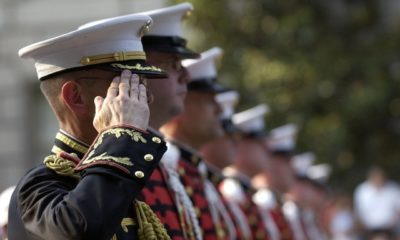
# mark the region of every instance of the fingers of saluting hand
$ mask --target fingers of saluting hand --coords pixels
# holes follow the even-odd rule
[[[121,80],[121,77],[119,76],[117,76],[113,78],[113,80],[110,85],[108,89],[107,96],[110,97],[116,97],[118,95],[119,89],[119,84]]]
[[[121,74],[121,80],[119,86],[119,96],[122,98],[129,98],[130,94],[130,90],[132,73],[128,70],[124,70]]]
[[[104,100],[102,97],[98,96],[96,97],[95,97],[94,101],[95,105],[95,109],[96,113],[101,112],[99,111],[103,108],[102,107]]]
[[[139,76],[135,74],[134,74],[131,76],[130,93],[131,98],[138,99],[140,95],[139,94]]]
[[[146,103],[147,105],[147,93],[146,88],[143,84],[139,84],[139,102]]]

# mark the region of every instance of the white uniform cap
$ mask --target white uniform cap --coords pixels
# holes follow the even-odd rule
[[[315,154],[311,152],[307,152],[293,156],[291,160],[291,164],[296,174],[300,176],[306,176],[308,173],[309,168],[313,165],[316,159],[315,158]]]
[[[183,36],[182,25],[182,21],[188,16],[189,16],[194,7],[189,3],[183,3],[172,6],[140,13],[149,16],[153,19],[153,23],[152,27],[149,31],[144,33],[145,34],[142,38],[142,43],[144,47],[145,51],[151,50],[159,52],[163,52],[175,54],[182,59],[191,58],[198,58],[199,54],[191,50],[186,47],[186,40]],[[79,28],[84,28],[91,25],[128,17],[135,14],[130,14],[128,15],[120,16],[96,21],[83,25]]]
[[[270,136],[268,140],[268,144],[271,150],[277,152],[289,152],[293,151],[295,147],[296,137],[298,129],[296,125],[294,124],[286,124],[286,125],[276,128],[270,131]]]
[[[182,25],[182,21],[185,17],[190,15],[191,11],[193,11],[193,7],[191,3],[183,3],[168,7],[149,11],[139,13],[139,14],[150,16],[153,21],[153,25],[151,29],[145,33],[145,35],[168,36],[176,36],[183,37]],[[94,21],[88,23],[80,26],[79,29],[85,28],[94,24],[104,23],[105,22],[121,18],[125,18],[136,14],[129,14],[126,15],[110,18]]]
[[[141,13],[148,15],[153,19],[154,23],[153,27],[145,35],[142,39],[142,42],[146,51],[150,50],[160,52],[171,53],[180,57],[181,59],[198,58],[199,54],[191,50],[186,47],[186,40],[183,36],[182,21],[188,17],[193,9],[193,5],[187,2],[172,6],[155,10],[145,12]]]
[[[239,93],[236,91],[228,91],[226,92],[220,93],[215,96],[215,99],[222,109],[221,118],[224,119],[229,119],[233,116],[234,112],[234,109],[237,104],[239,100]]]
[[[35,61],[35,65],[39,80],[52,74],[71,69],[89,67],[96,65],[106,65],[115,71],[119,70],[128,69],[136,73],[155,75],[163,74],[162,70],[153,66],[148,66],[144,59],[146,59],[141,41],[141,37],[148,28],[152,21],[149,16],[141,15],[131,15],[102,21],[94,22],[83,26],[79,29],[47,40],[30,45],[19,50],[19,55],[23,58],[31,58]]]
[[[8,215],[9,203],[11,199],[12,193],[14,192],[15,186],[11,186],[3,191],[0,195],[0,227],[3,227],[8,224]]]
[[[332,170],[330,165],[328,164],[318,164],[316,165],[310,166],[307,173],[308,177],[320,183],[323,183],[327,181],[330,175]]]
[[[176,36],[183,37],[182,23],[181,23],[185,16],[189,15],[193,8],[192,4],[188,3],[183,3],[164,8],[143,12],[138,14],[150,16],[153,21],[153,25],[144,35],[170,36]],[[80,26],[79,29],[87,28],[96,24],[112,21],[122,18],[126,18],[132,16],[139,15],[137,14],[129,14],[127,15],[93,21],[88,23]]]
[[[269,107],[265,104],[261,104],[249,109],[233,115],[232,120],[236,127],[241,131],[245,133],[250,133],[263,132],[265,127],[264,117],[269,111]]]
[[[222,57],[223,53],[222,49],[218,47],[214,47],[202,53],[200,59],[190,59],[182,61],[182,64],[188,71],[192,81],[209,80],[215,80],[217,77],[216,58]]]
[[[200,59],[188,59],[182,61],[182,66],[184,66],[188,72],[191,80],[188,85],[188,91],[199,91],[215,93],[223,93],[229,90],[217,82],[217,75],[216,62],[217,58],[221,57],[223,53],[222,49],[218,47],[214,47],[202,53]]]
[[[182,20],[189,16],[194,6],[190,3],[186,2],[168,7],[154,10],[150,11],[143,12],[141,13],[147,15],[152,18],[154,22],[154,26],[146,33],[146,35],[167,36],[176,36],[183,37],[182,24]]]

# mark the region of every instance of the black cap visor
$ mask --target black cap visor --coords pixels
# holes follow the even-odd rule
[[[169,75],[160,68],[153,65],[148,64],[146,61],[142,60],[129,60],[131,61],[117,62],[104,64],[104,66],[98,66],[103,69],[108,69],[112,71],[118,71],[129,70],[133,73],[147,77],[152,78],[165,78]]]
[[[186,47],[186,40],[180,37],[176,36],[160,36],[151,35],[147,36],[142,36],[142,43],[145,51],[154,51],[161,52],[170,53],[178,55],[182,59],[195,59],[200,57],[201,55],[191,50]]]
[[[215,79],[194,79],[196,80],[191,80],[188,84],[188,91],[208,92],[219,94],[220,93],[226,92],[232,90],[230,89],[225,87],[215,81]]]

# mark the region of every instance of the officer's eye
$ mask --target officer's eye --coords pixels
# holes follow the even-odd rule
[[[177,60],[171,60],[171,61],[159,64],[157,64],[160,68],[169,71],[167,70],[171,70],[178,71],[178,72],[182,70],[182,66],[181,61]]]

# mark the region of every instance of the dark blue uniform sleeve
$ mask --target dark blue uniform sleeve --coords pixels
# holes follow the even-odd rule
[[[141,132],[130,128],[120,127],[106,130],[100,134],[83,159],[75,168],[76,172],[80,174],[80,179],[69,176],[63,176],[43,165],[29,172],[19,183],[10,203],[9,224],[9,240],[32,239],[110,239],[120,226],[122,220],[132,208],[134,199],[138,196],[146,181],[159,162],[166,149],[165,142],[153,134]]]

